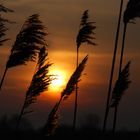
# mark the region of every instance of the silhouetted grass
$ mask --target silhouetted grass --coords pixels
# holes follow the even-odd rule
[[[1,13],[4,12],[5,13],[9,12],[13,12],[14,11],[10,9],[1,4],[0,5],[0,46],[2,46],[5,41],[10,40],[4,36],[6,36],[6,31],[9,29],[6,27],[6,23],[12,23],[7,19],[3,18]]]
[[[130,71],[129,73],[130,62],[131,61],[129,61],[121,72],[119,76],[117,81],[116,82],[115,86],[113,90],[111,102],[111,105],[109,106],[114,107],[118,106],[121,99],[124,94],[124,92],[128,89],[129,85],[131,82],[129,79]]]
[[[53,135],[56,130],[56,127],[57,129],[59,123],[58,120],[59,116],[58,115],[58,110],[60,105],[62,101],[68,98],[74,91],[76,87],[76,85],[79,81],[83,71],[85,67],[86,63],[88,59],[88,56],[86,56],[78,66],[74,72],[71,76],[65,88],[62,92],[59,100],[55,105],[49,114],[47,121],[41,131],[42,134],[48,136],[49,136]]]
[[[48,60],[48,54],[46,48],[47,47],[44,47],[40,49],[39,57],[37,65],[35,69],[35,72],[31,81],[31,83],[26,93],[24,103],[21,110],[17,123],[17,129],[18,129],[22,116],[24,116],[25,115],[33,112],[33,110],[29,109],[28,108],[32,105],[30,104],[36,103],[37,97],[42,93],[47,90],[48,90],[48,86],[50,85],[51,81],[51,75],[48,74],[49,70],[49,67],[52,65],[48,62],[47,58]]]
[[[95,37],[94,38],[95,33],[94,30],[96,29],[95,22],[93,22],[89,21],[89,17],[88,10],[85,10],[82,16],[80,24],[78,33],[76,39],[76,56],[77,54],[76,63],[76,67],[78,67],[79,63],[79,50],[81,45],[85,43],[89,44],[90,45],[96,45],[95,41],[94,43]],[[77,109],[78,92],[78,83],[76,84],[75,97],[74,113],[73,124],[73,130],[75,130],[76,125]]]
[[[36,59],[37,55],[42,47],[47,47],[46,41],[45,38],[47,34],[45,31],[45,27],[40,20],[38,14],[34,14],[29,17],[28,18],[24,23],[19,33],[16,38],[16,40],[14,44],[11,49],[11,53],[7,62],[5,70],[0,84],[0,91],[4,80],[4,78],[6,74],[8,69],[17,66],[21,65],[25,65],[28,63],[26,62],[32,61],[32,62],[36,61]]]
[[[139,18],[140,16],[140,1],[138,0],[129,0],[125,11],[124,12],[123,20],[124,24],[124,28],[122,40],[121,54],[119,68],[119,73],[120,73],[122,69],[123,59],[124,52],[125,46],[126,35],[128,23],[134,23],[135,18]]]
[[[124,28],[123,32],[122,41],[121,53],[119,65],[119,72],[118,77],[120,77],[122,70],[123,63],[123,59],[125,47],[126,34],[127,30],[127,26],[129,22],[134,23],[134,19],[140,17],[140,1],[138,0],[129,0],[127,4],[126,10],[124,12],[123,20],[124,24]],[[117,111],[117,105],[115,108],[114,116],[113,131],[115,132],[116,119]]]
[[[112,85],[114,74],[115,65],[117,52],[118,48],[119,35],[120,31],[121,20],[123,5],[124,0],[121,0],[119,13],[118,22],[116,34],[115,39],[114,49],[112,61],[111,71],[109,80],[108,91],[106,103],[105,116],[104,115],[103,130],[103,134],[106,130],[107,120],[109,112],[110,107],[109,106],[111,93],[112,91]]]
[[[112,94],[111,104],[110,107],[114,108],[114,114],[113,129],[113,133],[115,132],[116,126],[117,115],[119,103],[121,99],[124,94],[124,93],[128,88],[131,82],[129,79],[130,71],[129,73],[130,62],[131,61],[129,61],[124,68],[119,74],[118,80],[117,80],[114,88]]]

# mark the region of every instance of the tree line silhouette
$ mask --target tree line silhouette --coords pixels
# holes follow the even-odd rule
[[[35,110],[28,109],[32,104],[37,102],[37,97],[45,91],[47,91],[49,86],[54,78],[53,75],[49,75],[49,69],[52,65],[48,59],[48,45],[46,39],[45,39],[48,35],[46,28],[43,23],[39,18],[40,18],[39,14],[34,14],[30,16],[25,21],[16,37],[14,44],[11,48],[11,52],[5,67],[4,73],[1,80],[0,85],[0,92],[1,92],[4,81],[7,71],[11,68],[22,65],[26,65],[29,61],[37,63],[29,86],[26,92],[24,102],[20,112],[17,119],[15,130],[19,130],[21,121],[23,117],[27,114],[31,113]],[[134,19],[140,16],[140,0],[129,0],[123,15],[123,19],[124,29],[122,39],[121,53],[120,57],[118,78],[115,83],[113,88],[114,69],[115,67],[119,39],[120,31],[121,20],[123,9],[123,5],[124,1],[121,0],[119,14],[118,22],[115,40],[113,56],[112,61],[111,71],[109,79],[108,92],[105,113],[102,131],[104,135],[106,131],[107,121],[110,109],[113,108],[114,112],[112,132],[115,133],[116,129],[117,115],[119,103],[124,93],[128,88],[131,81],[129,80],[130,70],[130,60],[122,69],[123,63],[123,58],[125,46],[126,33],[128,25],[128,23],[134,23]],[[61,93],[59,101],[56,103],[50,112],[46,121],[42,127],[40,131],[41,135],[52,136],[55,132],[59,125],[59,117],[61,116],[59,110],[61,104],[62,104],[63,100],[67,100],[69,96],[73,93],[75,94],[73,124],[73,131],[75,132],[76,128],[77,106],[78,95],[79,81],[88,59],[88,55],[87,54],[79,64],[79,57],[80,49],[81,45],[87,44],[89,45],[96,46],[95,39],[95,28],[96,30],[95,22],[89,20],[89,11],[85,10],[82,15],[79,28],[79,31],[76,38],[76,67],[74,71],[66,85],[65,89]],[[9,12],[15,12],[1,4],[0,5],[0,46],[3,46],[4,43],[9,40],[6,36],[7,27],[7,23],[14,23],[2,17],[2,12],[8,13]]]

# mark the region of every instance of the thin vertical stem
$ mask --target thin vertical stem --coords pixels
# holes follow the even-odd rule
[[[0,91],[2,88],[2,86],[7,72],[8,68],[6,67],[1,81],[0,86]]]
[[[6,65],[4,73],[2,79],[0,83],[0,91],[1,91],[4,80],[8,69],[8,61],[10,60],[8,60]],[[11,52],[11,56],[13,53],[14,47],[13,49],[12,47]]]
[[[123,57],[125,45],[125,40],[127,27],[127,23],[125,23],[124,26],[123,38],[122,43],[121,54],[120,59],[119,70],[118,79],[119,77],[122,69]],[[114,115],[113,128],[113,133],[115,133],[116,128],[117,116],[118,110],[118,106],[115,107]]]
[[[119,34],[120,28],[121,19],[123,4],[123,0],[121,0],[120,9],[118,21],[118,24],[116,34],[115,45],[113,57],[112,62],[111,72],[109,81],[108,94],[107,98],[106,107],[104,119],[103,128],[103,134],[106,130],[107,121],[109,110],[109,104],[112,87],[112,84],[114,72],[116,57],[116,56],[118,45]]]
[[[75,100],[74,113],[73,126],[73,131],[75,131],[76,127],[77,111],[78,103],[77,105],[78,97],[78,83],[76,83],[76,87],[75,91],[76,89],[75,94]],[[78,60],[79,62],[79,47],[77,47],[77,55],[76,68],[78,67],[78,62],[79,64]]]

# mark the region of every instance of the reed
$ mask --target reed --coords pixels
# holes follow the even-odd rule
[[[5,41],[10,40],[4,36],[6,36],[6,32],[8,29],[6,25],[6,23],[13,23],[7,19],[3,18],[1,13],[4,12],[2,13],[14,12],[14,11],[8,8],[1,4],[0,5],[0,46],[2,46],[4,42],[7,42]]]
[[[94,35],[95,35],[94,30],[96,29],[95,22],[91,22],[89,21],[89,17],[88,10],[84,11],[84,12],[81,19],[79,30],[76,40],[76,56],[77,54],[76,63],[76,67],[78,67],[79,61],[79,49],[82,44],[86,43],[90,45],[96,45],[95,41],[94,43],[95,38]],[[78,91],[78,85],[76,85],[75,98],[74,112],[73,125],[73,130],[75,130],[76,126],[77,109]]]
[[[130,61],[129,61],[124,68],[120,73],[117,81],[116,82],[115,86],[113,90],[112,95],[110,106],[112,108],[114,108],[114,114],[113,129],[113,133],[115,133],[116,127],[117,116],[118,108],[119,103],[126,90],[127,90],[131,82],[129,79],[129,75],[130,75],[129,73]]]
[[[121,53],[119,67],[119,74],[118,74],[119,76],[122,70],[123,63],[123,59],[125,48],[126,33],[127,31],[128,23],[135,23],[135,18],[139,18],[140,16],[140,1],[138,0],[129,0],[126,8],[124,12],[123,20],[124,24],[124,28],[122,42]],[[115,132],[116,124],[117,108],[116,106],[114,113],[114,119],[113,123],[114,121],[113,126],[113,132]]]
[[[44,47],[41,49],[40,50],[39,57],[35,72],[32,79],[31,83],[26,93],[24,103],[21,110],[19,117],[17,122],[16,129],[18,129],[22,118],[25,115],[33,112],[33,110],[28,110],[28,108],[29,108],[31,104],[36,103],[37,97],[42,93],[47,90],[49,85],[50,85],[51,81],[51,75],[48,74],[49,70],[48,70],[51,65],[48,61],[48,63],[46,63],[47,61],[48,53],[46,52],[46,48]]]
[[[103,126],[103,132],[104,134],[106,130],[107,120],[109,112],[109,106],[110,98],[112,90],[112,84],[114,75],[114,71],[116,59],[117,52],[118,48],[118,43],[120,30],[121,18],[122,14],[123,2],[125,1],[121,0],[119,13],[118,22],[116,34],[115,39],[114,49],[112,61],[111,71],[109,80],[108,93],[106,102],[106,106],[104,119]]]
[[[73,93],[76,88],[76,85],[80,80],[81,75],[85,67],[86,63],[88,59],[88,56],[86,56],[78,66],[70,78],[65,88],[62,92],[59,100],[55,105],[49,114],[47,121],[42,130],[42,134],[48,136],[53,135],[55,131],[59,124],[59,116],[60,116],[58,111],[60,106],[61,102],[66,99]]]
[[[8,69],[17,66],[22,65],[26,65],[28,61],[32,61],[32,62],[36,61],[36,59],[37,55],[42,47],[44,46],[48,47],[47,46],[45,38],[47,34],[45,31],[45,27],[40,20],[38,14],[33,14],[25,21],[19,33],[16,38],[16,40],[14,44],[11,49],[11,53],[7,62],[5,69],[0,85],[0,90],[1,90],[4,79]]]

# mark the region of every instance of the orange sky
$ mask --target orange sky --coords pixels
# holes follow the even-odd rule
[[[50,34],[47,39],[49,46],[48,50],[49,52],[49,60],[53,63],[52,69],[58,69],[67,74],[67,81],[75,68],[75,61],[76,57],[75,52],[75,38],[77,34],[81,16],[84,10],[89,9],[90,20],[95,21],[97,26],[96,33],[96,43],[99,45],[95,47],[84,45],[80,48],[81,54],[81,59],[87,54],[89,54],[89,59],[84,72],[87,75],[83,75],[80,83],[79,105],[78,117],[84,116],[89,113],[93,113],[97,114],[102,118],[104,111],[104,106],[106,101],[108,78],[110,71],[112,54],[114,43],[114,34],[116,29],[118,10],[120,2],[116,0],[102,0],[102,3],[98,0],[35,0],[3,0],[3,3],[8,7],[16,11],[15,13],[9,14],[3,14],[12,20],[18,22],[14,25],[11,25],[7,35],[12,39],[8,42],[4,44],[6,45],[0,48],[0,78],[3,72],[6,61],[9,54],[9,49],[13,43],[17,34],[25,19],[32,14],[39,13],[43,22],[47,27]],[[137,129],[139,125],[136,120],[139,120],[140,112],[138,109],[140,96],[138,83],[140,82],[138,73],[140,70],[139,62],[140,58],[139,53],[140,52],[139,47],[140,42],[139,38],[140,22],[137,18],[135,25],[129,25],[127,36],[127,38],[124,63],[130,59],[132,60],[131,71],[131,76],[132,83],[126,94],[123,98],[120,105],[119,121],[120,123],[119,128],[126,127],[131,127]],[[22,66],[9,70],[5,80],[0,101],[0,110],[7,114],[11,110],[9,114],[16,113],[20,110],[25,93],[33,73],[35,64],[28,64],[26,67]],[[58,91],[56,98],[55,98],[50,95],[54,91],[49,91],[39,98],[37,105],[33,105],[36,109],[36,119],[44,114],[46,115],[57,100],[61,90]],[[70,123],[72,119],[65,117],[68,113],[72,118],[73,102],[73,95],[62,105],[63,111],[63,117],[65,121]],[[137,111],[139,112],[137,116],[130,116],[130,113],[134,115]],[[136,111],[132,108],[132,103]],[[133,123],[129,120],[135,120]],[[9,101],[7,105],[6,99]],[[127,122],[123,119],[127,118]],[[127,1],[125,0],[125,6]],[[45,120],[45,118],[41,121]],[[117,66],[116,71],[117,73]]]

